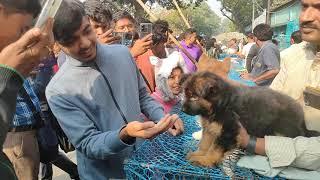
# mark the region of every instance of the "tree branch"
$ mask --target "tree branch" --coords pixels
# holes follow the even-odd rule
[[[231,17],[227,15],[224,11],[225,8],[221,8],[220,10],[223,16],[225,16],[227,18],[235,24],[237,24],[235,20]]]

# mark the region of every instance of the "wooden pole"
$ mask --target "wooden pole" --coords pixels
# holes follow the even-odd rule
[[[272,0],[268,0],[267,10],[267,14],[266,17],[267,15],[266,20],[266,24],[270,24],[269,25],[271,24],[270,20],[271,12],[271,8]]]
[[[255,0],[252,0],[252,6],[253,4],[252,13],[252,32],[253,34],[253,30],[255,25],[254,20],[255,22]]]
[[[192,28],[191,27],[190,23],[189,23],[181,10],[181,9],[178,4],[176,0],[173,0],[173,2],[176,7],[176,8],[178,11],[181,17],[185,23],[188,28]],[[202,51],[202,53],[207,51],[201,46],[201,45],[198,39],[195,41],[198,43],[199,47]]]
[[[191,26],[189,22],[187,20],[180,8],[176,0],[173,0],[173,2],[177,9],[180,15],[187,26],[189,28],[191,28]]]
[[[177,40],[171,33],[167,33],[169,34],[169,37],[178,47],[192,62],[198,69],[198,63],[191,55]],[[146,12],[150,17],[153,22],[158,20],[158,18],[153,14],[149,8],[147,8],[145,4],[140,0],[136,0]]]

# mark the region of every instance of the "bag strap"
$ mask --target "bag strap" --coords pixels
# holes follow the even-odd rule
[[[108,88],[110,92],[110,94],[115,105],[117,109],[122,117],[122,118],[126,125],[127,123],[128,125],[128,122],[124,114],[115,98],[111,85],[108,79],[100,69],[95,61],[94,65],[96,69],[96,70],[100,72],[104,79],[107,84]]]
[[[152,94],[154,91],[152,89],[150,84],[147,79],[142,72],[140,68],[139,71],[146,84]]]

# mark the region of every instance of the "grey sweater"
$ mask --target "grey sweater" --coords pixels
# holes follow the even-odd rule
[[[123,165],[124,160],[132,150],[133,147],[122,142],[119,138],[119,132],[125,124],[111,97],[110,92],[102,75],[96,69],[92,63],[83,63],[67,56],[67,61],[53,78],[46,89],[46,94],[50,107],[57,118],[61,126],[76,148],[79,174],[81,179],[90,180],[94,180],[114,178],[124,178]],[[141,121],[141,111],[151,120],[158,121],[164,116],[163,108],[150,97],[145,87],[145,83],[140,74],[129,51],[126,47],[118,45],[111,46],[98,44],[96,62],[103,73],[109,80],[115,97],[120,107],[128,121]]]

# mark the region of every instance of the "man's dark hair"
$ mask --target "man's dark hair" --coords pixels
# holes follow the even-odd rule
[[[169,25],[167,21],[161,20],[157,20],[157,21],[153,23],[153,32],[156,33],[163,33],[163,34],[168,32],[169,30]]]
[[[53,32],[55,40],[64,45],[68,44],[73,36],[73,32],[74,34],[80,27],[82,23],[83,17],[87,16],[86,15],[83,4],[80,1],[76,0],[64,0],[61,5],[55,17],[54,25],[53,28]]]
[[[271,42],[277,46],[279,45],[279,42],[275,39],[270,40],[273,41]]]
[[[184,32],[182,33],[178,36],[177,40],[181,41],[185,39],[185,33]]]
[[[254,34],[250,32],[248,33],[246,34],[248,35],[246,35],[248,39],[254,39]]]
[[[300,31],[296,31],[292,33],[291,38],[292,40],[293,38],[294,43],[297,44],[301,43],[302,41],[301,32]]]
[[[0,0],[0,4],[7,8],[9,13],[11,12],[20,13],[25,13],[30,14],[35,18],[38,16],[41,10],[41,5],[39,1],[40,0]]]
[[[265,41],[272,40],[273,33],[273,29],[267,24],[260,24],[256,26],[253,31],[254,35],[257,39],[261,41]]]
[[[136,24],[136,21],[131,14],[126,11],[122,10],[124,11],[119,11],[116,13],[115,13],[113,17],[113,21],[116,23],[118,21],[122,19],[127,19],[131,21],[135,24]]]
[[[85,10],[86,14],[93,20],[99,23],[105,24],[111,22],[113,18],[111,9],[108,6],[110,5],[104,0],[87,0],[84,2]]]
[[[157,20],[157,21],[153,23],[153,43],[156,44],[160,43],[161,42],[167,42],[168,38],[169,24],[167,21],[161,20]]]
[[[184,38],[187,38],[194,33],[197,33],[197,30],[193,28],[190,28],[186,30],[184,34]]]
[[[213,47],[214,47],[215,43],[217,42],[216,38],[211,38],[212,39],[209,39],[207,44],[206,47],[207,51],[208,50]]]

